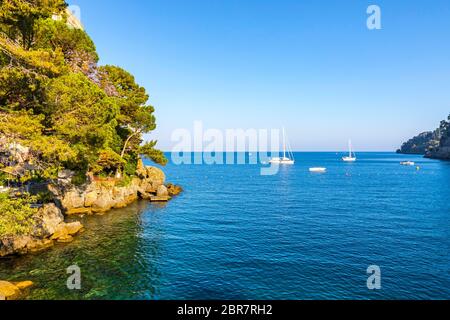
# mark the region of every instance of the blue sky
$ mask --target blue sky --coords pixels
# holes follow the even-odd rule
[[[192,129],[194,120],[201,120],[206,128],[273,128],[286,127],[293,149],[301,151],[343,150],[347,148],[347,139],[352,138],[355,149],[362,151],[394,150],[406,139],[423,131],[434,129],[450,112],[450,4],[448,0],[373,1],[355,0],[142,0],[119,1],[94,0],[73,0],[68,3],[80,6],[83,25],[95,42],[103,64],[115,64],[129,70],[150,94],[150,103],[155,106],[158,128],[149,138],[158,139],[160,148],[170,150],[174,143],[170,141],[172,130],[179,128]],[[380,5],[382,15],[382,30],[368,30],[366,26],[366,8],[372,4]]]

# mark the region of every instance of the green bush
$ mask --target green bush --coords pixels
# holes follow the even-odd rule
[[[26,234],[32,232],[33,222],[33,216],[37,213],[37,209],[29,207],[32,200],[30,197],[19,198],[15,199],[11,198],[6,194],[0,194],[0,237],[9,236],[14,236]]]
[[[81,186],[86,183],[87,179],[86,173],[82,171],[79,171],[72,177],[71,182],[73,184],[76,186]]]
[[[45,204],[54,202],[54,199],[55,197],[53,193],[49,191],[44,191],[46,192],[39,192],[36,196],[36,203],[39,204]]]
[[[126,187],[130,185],[132,181],[132,177],[128,175],[125,174],[116,184],[117,187]]]
[[[8,175],[5,173],[4,172],[0,172],[0,186],[6,186],[8,182]]]

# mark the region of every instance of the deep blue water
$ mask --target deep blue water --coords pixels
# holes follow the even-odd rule
[[[167,204],[157,205],[139,202],[127,208],[113,211],[103,216],[82,218],[87,230],[71,244],[59,245],[49,251],[19,258],[0,260],[0,279],[34,281],[36,285],[29,298],[36,299],[333,299],[450,299],[450,163],[390,153],[358,153],[358,162],[350,164],[340,161],[341,153],[296,153],[296,165],[283,167],[276,176],[260,176],[260,165],[169,165],[164,169],[169,181],[182,185],[185,192]],[[82,291],[70,291],[65,287],[66,269],[70,264],[78,264],[82,272]],[[381,269],[381,290],[368,290],[366,283],[368,277],[366,270],[369,265],[378,265]],[[328,168],[327,174],[312,174],[307,169],[313,166],[324,166]],[[400,166],[401,160],[414,160],[420,168]]]

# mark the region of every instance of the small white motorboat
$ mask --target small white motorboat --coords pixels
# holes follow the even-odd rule
[[[285,157],[281,158],[273,158],[268,162],[271,164],[294,164],[295,162],[289,158]]]
[[[402,165],[407,166],[414,166],[415,164],[415,162],[409,161],[404,161],[399,163]]]
[[[327,171],[327,168],[319,167],[312,167],[314,168],[309,168],[309,171],[312,172],[319,173],[323,173]]]

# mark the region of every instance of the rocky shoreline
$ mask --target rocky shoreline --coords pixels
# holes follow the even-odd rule
[[[178,194],[172,185],[165,186],[165,176],[162,170],[155,167],[146,167],[140,164],[137,169],[136,174],[127,185],[122,186],[114,179],[101,179],[90,176],[89,183],[79,187],[74,186],[66,182],[62,178],[58,185],[53,185],[49,188],[54,195],[58,205],[67,216],[85,214],[101,214],[113,209],[125,207],[139,199],[143,199],[153,201],[170,201],[171,195]]]
[[[125,207],[139,199],[155,202],[169,201],[173,197],[182,191],[181,187],[170,184],[165,184],[166,177],[162,170],[155,167],[145,167],[140,161],[136,174],[127,185],[121,185],[120,181],[113,179],[99,179],[91,176],[87,183],[79,187],[72,185],[67,177],[62,175],[57,184],[49,184],[48,189],[54,196],[54,203],[49,203],[42,206],[34,217],[33,229],[30,234],[0,238],[0,257],[33,253],[48,249],[56,243],[67,243],[73,241],[73,236],[83,231],[83,225],[79,222],[66,222],[65,218],[69,216],[103,214],[112,209]],[[22,290],[17,285],[0,280],[0,297],[7,299],[17,298]]]
[[[91,178],[89,182],[79,187],[72,185],[63,177],[55,184],[49,184],[48,188],[54,196],[54,202],[42,206],[34,217],[33,230],[30,234],[0,238],[0,257],[17,254],[33,253],[53,246],[55,242],[71,242],[74,235],[82,231],[83,227],[80,222],[65,223],[65,216],[103,214],[110,210],[125,207],[139,199],[155,202],[169,201],[171,197],[180,193],[181,188],[172,184],[165,185],[165,176],[162,170],[155,167],[146,167],[140,164],[135,175],[127,185],[122,186],[115,180],[106,180]]]

